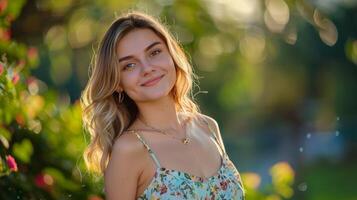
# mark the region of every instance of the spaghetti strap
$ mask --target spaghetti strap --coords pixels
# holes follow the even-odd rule
[[[211,133],[211,134],[216,142],[217,142],[219,147],[221,150],[223,154],[223,156],[226,156],[226,153],[221,143],[218,139],[216,135],[216,133],[209,122],[204,118],[202,118],[204,122],[205,122],[209,129]]]
[[[154,161],[157,167],[160,168],[161,168],[161,166],[156,156],[152,150],[148,145],[147,143],[144,139],[137,131],[133,131],[138,138],[143,144],[146,149],[147,149],[150,155]]]

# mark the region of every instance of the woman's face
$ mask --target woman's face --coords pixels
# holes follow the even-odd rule
[[[117,54],[119,58],[119,66],[121,71],[120,78],[120,86],[128,96],[136,102],[143,102],[157,99],[169,94],[175,83],[176,79],[176,74],[174,62],[164,41],[159,37],[150,29],[134,29],[125,35],[118,43]]]

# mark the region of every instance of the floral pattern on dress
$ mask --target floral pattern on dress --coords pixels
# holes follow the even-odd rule
[[[218,199],[223,200],[244,200],[244,191],[240,176],[238,171],[231,160],[226,155],[222,158],[222,162],[220,167],[216,174],[208,178],[204,178],[180,171],[162,167],[158,167],[153,178],[144,192],[139,196],[138,200],[178,200],[182,199],[203,200],[214,200]]]

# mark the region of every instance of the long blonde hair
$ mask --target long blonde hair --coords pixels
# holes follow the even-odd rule
[[[198,105],[193,101],[192,87],[197,77],[194,73],[191,65],[182,48],[177,41],[169,32],[161,22],[153,17],[144,13],[133,11],[121,16],[113,22],[105,34],[100,43],[97,51],[93,58],[88,82],[81,96],[82,113],[85,130],[89,132],[91,139],[89,144],[84,153],[84,158],[87,168],[95,172],[104,173],[107,165],[110,158],[112,147],[116,138],[120,136],[135,120],[138,113],[138,109],[134,101],[127,95],[123,91],[124,97],[123,101],[119,101],[119,93],[116,91],[119,85],[120,79],[120,73],[116,51],[119,40],[133,29],[142,28],[152,29],[158,36],[164,40],[174,61],[177,78],[171,93],[174,99],[176,110],[187,114],[191,117],[195,117],[200,111]]]

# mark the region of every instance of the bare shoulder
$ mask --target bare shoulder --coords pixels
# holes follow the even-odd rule
[[[225,153],[224,141],[223,143],[223,141],[220,130],[219,126],[217,122],[213,117],[200,113],[198,114],[200,118],[204,120],[208,123],[210,127],[212,127],[214,133],[219,141],[220,144],[221,142],[221,145]]]
[[[109,199],[118,199],[119,197],[122,199],[134,199],[136,194],[137,184],[138,179],[144,167],[143,157],[144,157],[145,150],[141,143],[138,139],[135,134],[129,133],[125,133],[116,139],[112,149],[111,156],[104,174],[105,187],[106,195]]]
[[[143,152],[142,144],[135,134],[133,132],[129,132],[125,131],[121,136],[116,139],[113,145],[112,152],[113,153],[123,153],[133,155],[139,153],[139,154]]]
[[[124,163],[127,163],[132,165],[139,166],[142,164],[142,158],[146,152],[142,144],[135,134],[133,133],[124,132],[119,138],[117,138],[113,145],[111,155],[110,161],[113,163],[120,163],[124,165]],[[120,162],[115,162],[118,161]]]
[[[220,135],[219,130],[219,126],[217,122],[213,117],[200,113],[198,115],[204,120],[213,128],[214,128],[215,132],[218,132]]]

